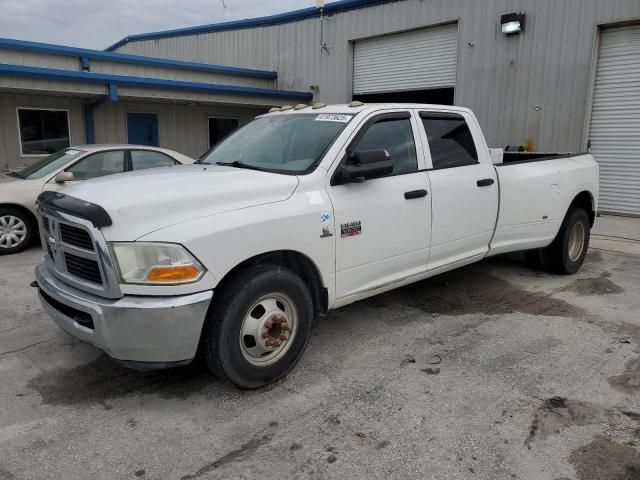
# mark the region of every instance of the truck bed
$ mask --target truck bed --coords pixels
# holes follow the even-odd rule
[[[533,162],[563,159],[573,157],[578,157],[589,153],[555,153],[533,152],[504,152],[503,157],[503,163],[495,165],[497,166],[501,166]]]

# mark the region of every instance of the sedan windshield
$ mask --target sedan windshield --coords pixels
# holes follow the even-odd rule
[[[287,114],[261,117],[244,126],[217,145],[200,159],[199,163],[225,165],[277,173],[296,174],[308,173],[316,166],[331,145],[353,117],[352,115],[332,114]]]
[[[70,149],[65,149],[50,155],[26,167],[20,171],[14,174],[14,176],[24,179],[39,179],[55,171],[86,152],[80,150]]]

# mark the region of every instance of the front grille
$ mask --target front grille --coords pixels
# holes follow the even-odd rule
[[[92,294],[109,298],[118,298],[122,297],[108,253],[105,240],[101,232],[85,219],[72,216],[62,212],[52,211],[40,205],[39,210],[41,225],[41,240],[47,251],[47,266],[57,278],[73,287]]]
[[[66,268],[68,273],[88,281],[102,285],[102,279],[99,267],[97,261],[80,257],[66,252],[64,253]]]
[[[94,249],[92,240],[88,232],[82,229],[64,223],[60,223],[59,228],[61,240],[66,243],[83,249],[90,250]]]
[[[92,318],[88,313],[81,311],[57,301],[42,290],[40,290],[40,294],[45,301],[53,308],[67,317],[72,319],[79,324],[87,328],[94,329],[94,324]]]

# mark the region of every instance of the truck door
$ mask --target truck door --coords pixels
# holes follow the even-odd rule
[[[352,153],[362,150],[386,149],[393,163],[393,174],[384,177],[361,182],[327,186],[333,206],[336,225],[336,297],[339,299],[378,288],[426,270],[430,237],[431,211],[428,174],[425,170],[424,155],[418,135],[419,118],[407,110],[373,115],[356,134],[347,148],[342,162],[346,161],[347,152]]]
[[[473,117],[457,113],[431,112],[419,112],[425,141],[428,146],[425,150],[430,154],[431,167],[429,171],[431,186],[432,216],[432,240],[428,268],[433,270],[471,262],[482,258],[488,251],[496,222],[499,198],[497,176],[480,130],[473,121],[474,130],[468,126]]]

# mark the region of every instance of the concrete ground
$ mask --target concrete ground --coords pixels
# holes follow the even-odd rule
[[[496,258],[335,311],[318,321],[308,351],[292,374],[270,387],[248,393],[227,387],[197,366],[156,373],[140,373],[117,367],[97,351],[64,334],[43,313],[29,284],[39,249],[0,259],[0,474],[2,480],[48,478],[81,479],[211,479],[226,478],[365,479],[640,479],[640,256],[601,249],[592,249],[580,274],[566,278],[528,269],[518,255]],[[603,236],[631,237],[604,229]]]

